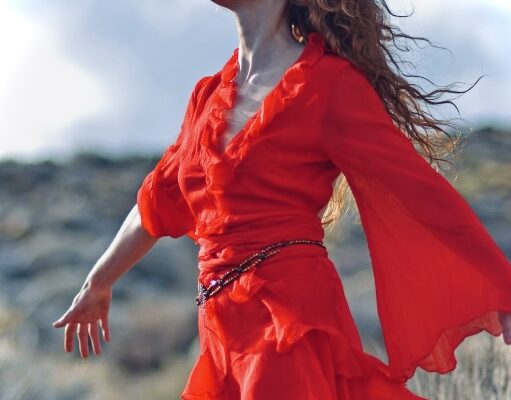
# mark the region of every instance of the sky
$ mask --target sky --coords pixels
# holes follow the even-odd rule
[[[170,144],[174,142],[181,124],[186,104],[196,81],[219,70],[238,45],[236,25],[232,13],[208,0],[112,0],[107,2],[96,0],[0,0],[0,159],[11,158],[29,161],[48,159],[65,159],[78,151],[93,151],[114,156],[130,154],[159,154]],[[466,125],[475,127],[490,124],[511,126],[511,0],[465,0],[461,3],[454,0],[387,0],[396,13],[414,13],[410,18],[397,18],[393,21],[407,33],[428,37],[436,44],[449,50],[426,48],[409,55],[418,66],[416,71],[443,85],[455,82],[465,82],[464,89],[481,75],[486,75],[475,88],[456,100]],[[443,117],[457,117],[453,107],[438,110]]]

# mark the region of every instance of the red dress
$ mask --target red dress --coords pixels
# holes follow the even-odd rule
[[[199,245],[199,281],[204,285],[259,249],[279,240],[299,239],[322,240],[324,234],[318,214],[332,196],[332,181],[343,172],[355,197],[370,252],[375,281],[377,303],[389,364],[363,351],[361,340],[349,309],[339,276],[324,247],[299,244],[289,247],[244,274],[206,302],[205,312],[198,312],[200,352],[180,399],[263,400],[267,399],[380,400],[421,399],[405,387],[417,367],[443,374],[456,368],[455,348],[468,336],[484,330],[496,336],[502,333],[497,310],[511,311],[511,265],[463,197],[417,153],[411,142],[396,128],[371,84],[351,62],[327,51],[320,33],[312,33],[302,53],[264,100],[259,110],[232,140],[222,155],[216,141],[226,127],[223,111],[233,107],[238,48],[219,72],[199,79],[190,98],[178,138],[144,180],[138,192],[137,200],[143,225],[153,237],[188,235]]]

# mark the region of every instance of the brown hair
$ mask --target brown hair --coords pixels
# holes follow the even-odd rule
[[[287,0],[287,18],[293,36],[300,42],[298,35],[302,35],[305,39],[312,30],[321,33],[329,50],[347,59],[364,72],[379,95],[396,126],[411,139],[414,144],[419,146],[418,150],[436,170],[442,170],[439,161],[444,161],[454,166],[452,162],[442,157],[452,153],[461,142],[461,128],[451,120],[441,120],[434,117],[428,107],[447,103],[453,106],[459,114],[459,110],[452,100],[443,100],[439,98],[445,94],[462,94],[473,88],[482,77],[466,90],[454,90],[455,84],[442,87],[435,84],[423,76],[406,74],[399,64],[414,65],[409,62],[405,62],[395,53],[396,49],[402,52],[410,51],[409,40],[416,45],[420,41],[426,42],[431,46],[439,48],[426,38],[407,35],[389,22],[390,16],[399,17],[407,17],[411,15],[397,15],[392,12],[384,0]],[[349,209],[347,196],[351,193],[345,178],[341,173],[335,183],[334,192],[323,214],[322,224],[332,228],[345,207],[347,213]],[[424,80],[438,88],[430,92],[424,91],[419,85],[410,83],[406,78],[418,78]],[[449,128],[459,130],[454,138],[447,132]]]

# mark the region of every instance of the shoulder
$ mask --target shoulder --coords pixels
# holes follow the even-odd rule
[[[215,74],[201,77],[195,84],[192,91],[192,97],[196,100],[200,98],[204,94],[212,90],[215,85],[216,87],[215,81],[219,80],[219,74],[217,73]]]
[[[324,63],[324,73],[322,78],[323,104],[320,117],[326,131],[330,129],[337,131],[341,126],[353,130],[366,129],[370,126],[392,126],[392,120],[384,102],[373,84],[363,71],[352,62],[340,57],[330,56]]]
[[[326,54],[318,63],[317,68],[318,76],[321,81],[322,87],[326,90],[328,95],[338,93],[341,88],[346,93],[347,88],[371,90],[373,86],[363,71],[359,68],[350,60],[341,56],[333,54]]]
[[[203,106],[208,97],[209,97],[220,82],[220,72],[214,73],[216,74],[201,77],[195,84],[193,88],[191,98],[190,96],[190,101],[193,105],[193,108],[197,108]]]
[[[218,74],[216,74],[209,76],[204,76],[198,79],[194,84],[188,99],[188,103],[186,108],[185,117],[186,122],[190,122],[194,117],[196,113],[204,104],[205,98],[206,100],[212,90],[213,90],[214,82]]]
[[[328,116],[336,115],[339,116],[351,113],[371,112],[375,112],[379,114],[382,112],[383,103],[374,85],[366,75],[364,71],[349,60],[340,56],[328,54],[324,56],[318,66],[318,78],[320,81],[318,86],[323,98],[323,112]]]

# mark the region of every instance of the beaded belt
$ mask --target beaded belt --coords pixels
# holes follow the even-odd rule
[[[197,305],[200,306],[209,298],[217,294],[226,286],[237,278],[244,272],[260,263],[265,259],[277,254],[280,250],[275,248],[282,247],[286,247],[295,244],[311,244],[320,246],[326,248],[321,241],[302,239],[283,241],[274,243],[264,248],[250,256],[236,266],[224,273],[217,279],[211,280],[208,288],[199,282],[198,285],[198,295],[196,298]]]

